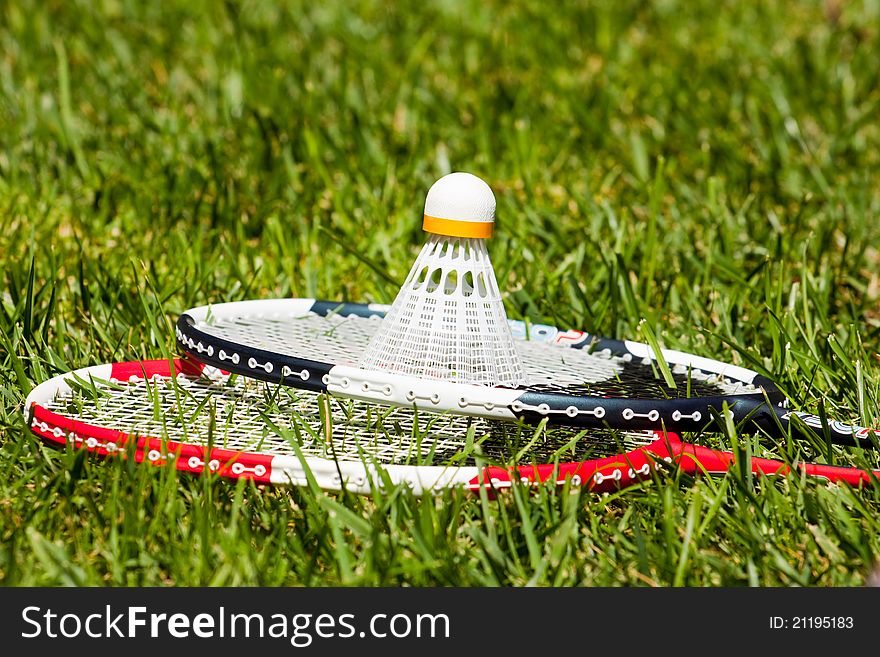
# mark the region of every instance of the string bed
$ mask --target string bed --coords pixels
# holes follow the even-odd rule
[[[661,374],[649,360],[623,358],[606,352],[555,346],[539,341],[516,340],[515,344],[522,362],[529,391],[636,399],[661,399],[759,393],[759,388],[743,382],[695,371],[679,366],[671,368],[676,387],[668,388]],[[370,317],[310,314],[298,317],[256,314],[211,319],[197,324],[197,329],[215,337],[273,352],[326,363],[356,367],[369,342],[382,321],[378,316]]]
[[[302,456],[361,462],[367,460],[390,465],[496,465],[565,462],[588,460],[628,451],[657,440],[653,433],[603,430],[578,431],[571,428],[528,427],[512,422],[485,420],[458,415],[423,412],[334,398],[236,376],[220,378],[180,374],[175,378],[157,377],[117,382],[94,380],[71,383],[69,392],[55,397],[45,408],[71,419],[132,434],[230,450],[280,456]]]

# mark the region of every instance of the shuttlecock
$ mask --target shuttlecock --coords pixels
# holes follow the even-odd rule
[[[359,364],[362,369],[380,370],[432,379],[478,385],[516,387],[525,383],[524,370],[509,327],[495,275],[486,247],[486,240],[493,233],[496,203],[491,189],[483,180],[469,173],[457,172],[441,177],[430,189],[426,197],[423,229],[430,234],[394,302],[367,347]]]

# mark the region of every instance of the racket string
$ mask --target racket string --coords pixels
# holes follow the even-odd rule
[[[515,459],[519,464],[582,461],[621,453],[657,440],[653,432],[625,432],[606,430],[579,431],[569,427],[535,428],[509,422],[414,411],[408,408],[378,406],[349,400],[330,399],[332,443],[326,439],[318,408],[320,395],[235,376],[223,381],[181,374],[175,378],[136,379],[104,386],[96,380],[46,404],[47,409],[77,421],[122,431],[129,434],[244,452],[293,457],[298,455],[361,462],[367,460],[385,464],[442,465],[508,464]]]
[[[760,392],[760,388],[744,382],[675,365],[671,371],[677,387],[669,388],[650,360],[613,355],[605,350],[592,352],[587,349],[574,349],[551,345],[540,341],[517,340],[516,344],[525,372],[528,391],[583,396],[601,396],[635,399],[664,399],[709,396],[725,396]],[[306,315],[253,315],[211,319],[197,324],[196,328],[207,335],[270,352],[295,356],[307,360],[356,367],[381,322],[380,317],[343,316],[339,314],[320,315],[311,313]]]

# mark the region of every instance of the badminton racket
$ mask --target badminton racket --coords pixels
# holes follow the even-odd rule
[[[189,360],[157,360],[96,366],[57,376],[35,387],[27,398],[25,414],[31,430],[50,444],[80,448],[105,456],[119,456],[199,474],[207,472],[230,478],[247,478],[263,484],[306,486],[369,493],[377,486],[406,485],[419,495],[451,488],[502,490],[517,483],[565,482],[594,491],[612,491],[651,477],[655,468],[668,464],[692,475],[727,472],[735,461],[734,454],[682,442],[676,434],[647,431],[579,430],[569,427],[528,427],[524,423],[427,412],[401,407],[376,405],[268,383],[227,373]],[[878,473],[828,465],[798,464],[806,474],[856,486],[873,483]],[[772,459],[751,458],[750,470],[758,475],[786,474],[790,466]]]
[[[744,430],[760,430],[780,438],[793,428],[845,445],[877,448],[880,431],[827,419],[788,408],[788,400],[772,380],[746,368],[678,351],[661,350],[662,362],[649,345],[594,336],[582,331],[560,330],[552,326],[510,321],[528,384],[515,388],[469,385],[359,368],[357,363],[389,306],[296,299],[246,301],[199,307],[182,313],[176,326],[177,345],[185,354],[220,368],[259,379],[348,398],[498,419],[522,419],[534,425],[546,418],[549,424],[641,430],[660,428],[681,432],[701,432],[725,413]],[[664,365],[674,385],[670,387],[662,373]]]

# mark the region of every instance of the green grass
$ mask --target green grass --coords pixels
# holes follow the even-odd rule
[[[482,499],[459,493],[422,500],[397,490],[373,498],[252,487],[46,448],[28,433],[21,416],[24,396],[34,384],[68,369],[109,361],[162,357],[174,350],[172,323],[187,306],[282,295],[390,302],[423,241],[420,220],[426,190],[448,170],[468,170],[488,180],[498,199],[498,230],[489,246],[510,315],[629,338],[654,336],[666,346],[742,363],[777,378],[798,408],[880,426],[880,43],[878,2],[753,3],[701,1],[553,3],[413,2],[392,3],[28,1],[0,5],[0,581],[4,584],[215,585],[861,585],[880,556],[880,492],[848,490],[796,477],[760,482],[738,471],[710,480],[671,475],[609,497],[547,490]],[[759,454],[879,467],[875,453],[732,434],[710,439]]]

